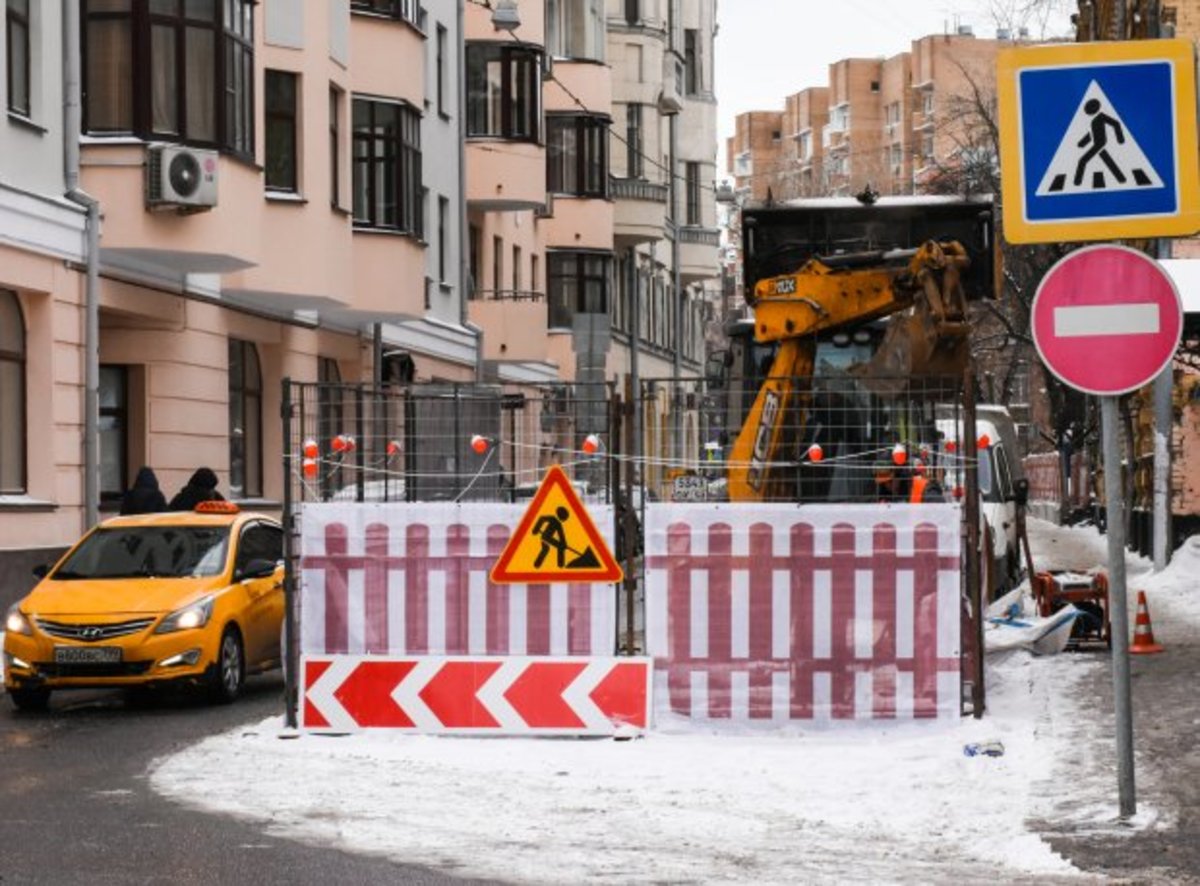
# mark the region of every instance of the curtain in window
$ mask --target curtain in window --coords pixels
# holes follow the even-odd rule
[[[88,126],[91,131],[129,131],[133,130],[132,49],[132,37],[128,18],[88,20],[87,29],[87,62],[86,105]]]

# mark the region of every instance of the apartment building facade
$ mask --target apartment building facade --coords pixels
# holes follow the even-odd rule
[[[740,115],[735,122],[735,143],[728,152],[728,170],[742,201],[763,201],[769,188],[775,199],[805,196],[854,196],[868,189],[883,195],[922,193],[936,187],[942,177],[973,163],[993,163],[992,152],[978,123],[980,111],[989,112],[995,91],[995,56],[1000,47],[1012,44],[1006,35],[999,39],[976,38],[966,27],[953,34],[929,35],[912,42],[910,51],[879,59],[842,59],[830,65],[827,86],[811,87],[785,99],[784,112],[754,111]],[[794,139],[766,139],[766,130],[793,132]],[[782,124],[774,127],[777,112]]]
[[[654,0],[644,11],[618,0],[533,0],[485,4],[464,0],[264,0],[68,0],[40,3],[6,0],[3,72],[9,115],[0,125],[0,366],[0,590],[26,585],[27,566],[66,544],[114,505],[140,465],[152,465],[168,498],[199,465],[215,469],[225,495],[259,509],[279,508],[282,495],[281,381],[484,381],[512,388],[558,382],[627,383],[639,367],[644,376],[699,370],[702,353],[698,291],[716,273],[715,108],[711,87],[714,0]],[[618,168],[629,103],[644,104],[643,168],[631,177]],[[98,203],[99,247],[89,252],[85,206],[67,199],[71,155],[78,157],[78,200]],[[661,56],[629,73],[621,33],[635,13],[646,57]],[[628,223],[647,201],[659,209],[646,226]],[[619,274],[636,267],[637,299]],[[696,72],[694,92],[680,94],[686,71]],[[61,112],[75,94],[76,122]]]

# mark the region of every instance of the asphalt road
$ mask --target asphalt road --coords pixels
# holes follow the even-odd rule
[[[94,884],[239,884],[303,886],[307,884],[461,884],[467,882],[439,872],[297,843],[265,834],[257,825],[188,809],[157,796],[144,776],[151,761],[191,744],[206,735],[257,722],[281,710],[282,682],[277,676],[250,679],[246,697],[231,706],[211,706],[184,695],[136,705],[119,692],[56,693],[46,714],[18,713],[0,691],[0,884]]]

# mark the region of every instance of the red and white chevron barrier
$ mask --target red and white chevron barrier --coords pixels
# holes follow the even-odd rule
[[[347,656],[306,656],[302,663],[303,686],[301,729],[312,732],[340,732],[379,729],[435,734],[543,735],[611,735],[623,728],[647,729],[651,700],[651,659],[645,658],[520,657],[395,657]]]

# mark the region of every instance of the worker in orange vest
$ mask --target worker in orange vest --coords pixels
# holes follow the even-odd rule
[[[945,502],[944,490],[937,476],[931,477],[924,461],[920,459],[916,459],[913,466],[913,475],[910,482],[909,503]]]

